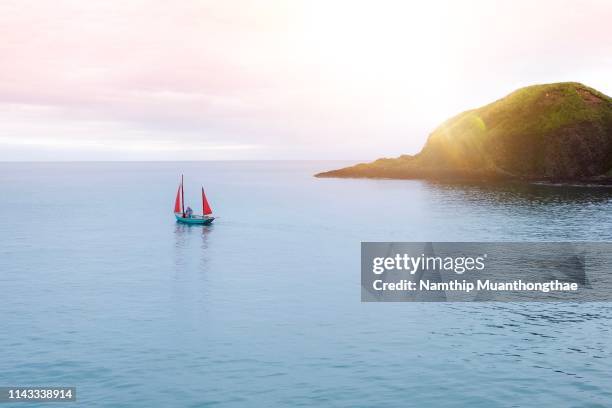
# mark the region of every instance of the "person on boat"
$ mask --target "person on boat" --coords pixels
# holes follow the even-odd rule
[[[186,218],[191,218],[193,213],[193,210],[188,206],[185,212]]]

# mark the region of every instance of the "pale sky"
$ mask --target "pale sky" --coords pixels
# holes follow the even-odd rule
[[[121,0],[85,1],[0,1],[0,160],[178,160],[243,159],[367,159],[418,152],[432,128],[454,114],[492,101],[522,86],[545,82],[580,81],[612,96],[612,1],[386,1],[285,0],[273,1],[125,1]]]

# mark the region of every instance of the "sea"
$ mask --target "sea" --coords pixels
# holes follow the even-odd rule
[[[209,162],[82,162],[0,163],[0,386],[76,387],[77,402],[53,403],[53,407],[250,407],[296,406],[305,407],[521,407],[525,406],[612,407],[612,303],[362,303],[360,299],[360,245],[362,241],[482,241],[487,242],[612,241],[612,188],[595,187],[511,184],[450,184],[413,180],[319,179],[312,174],[351,163],[329,161],[215,161]],[[185,201],[200,212],[200,186],[204,187],[217,220],[209,227],[176,224],[172,211],[181,173],[185,178]],[[20,403],[6,406],[29,407],[37,404]]]

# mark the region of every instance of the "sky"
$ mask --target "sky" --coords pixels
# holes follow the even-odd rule
[[[612,96],[612,1],[602,0],[572,1],[387,1],[303,0],[256,1],[60,0],[0,0],[0,161],[77,160],[131,160],[324,159],[366,160],[417,153],[430,133],[440,122],[462,111],[489,103],[520,87],[538,83],[579,81]]]

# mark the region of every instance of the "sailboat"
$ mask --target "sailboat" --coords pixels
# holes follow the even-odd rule
[[[181,181],[177,193],[175,201],[174,212],[177,222],[188,224],[203,225],[210,225],[216,217],[212,217],[212,211],[205,194],[204,188],[202,186],[202,205],[203,213],[202,215],[194,214],[189,214],[185,212],[184,199],[183,177],[181,174]]]

